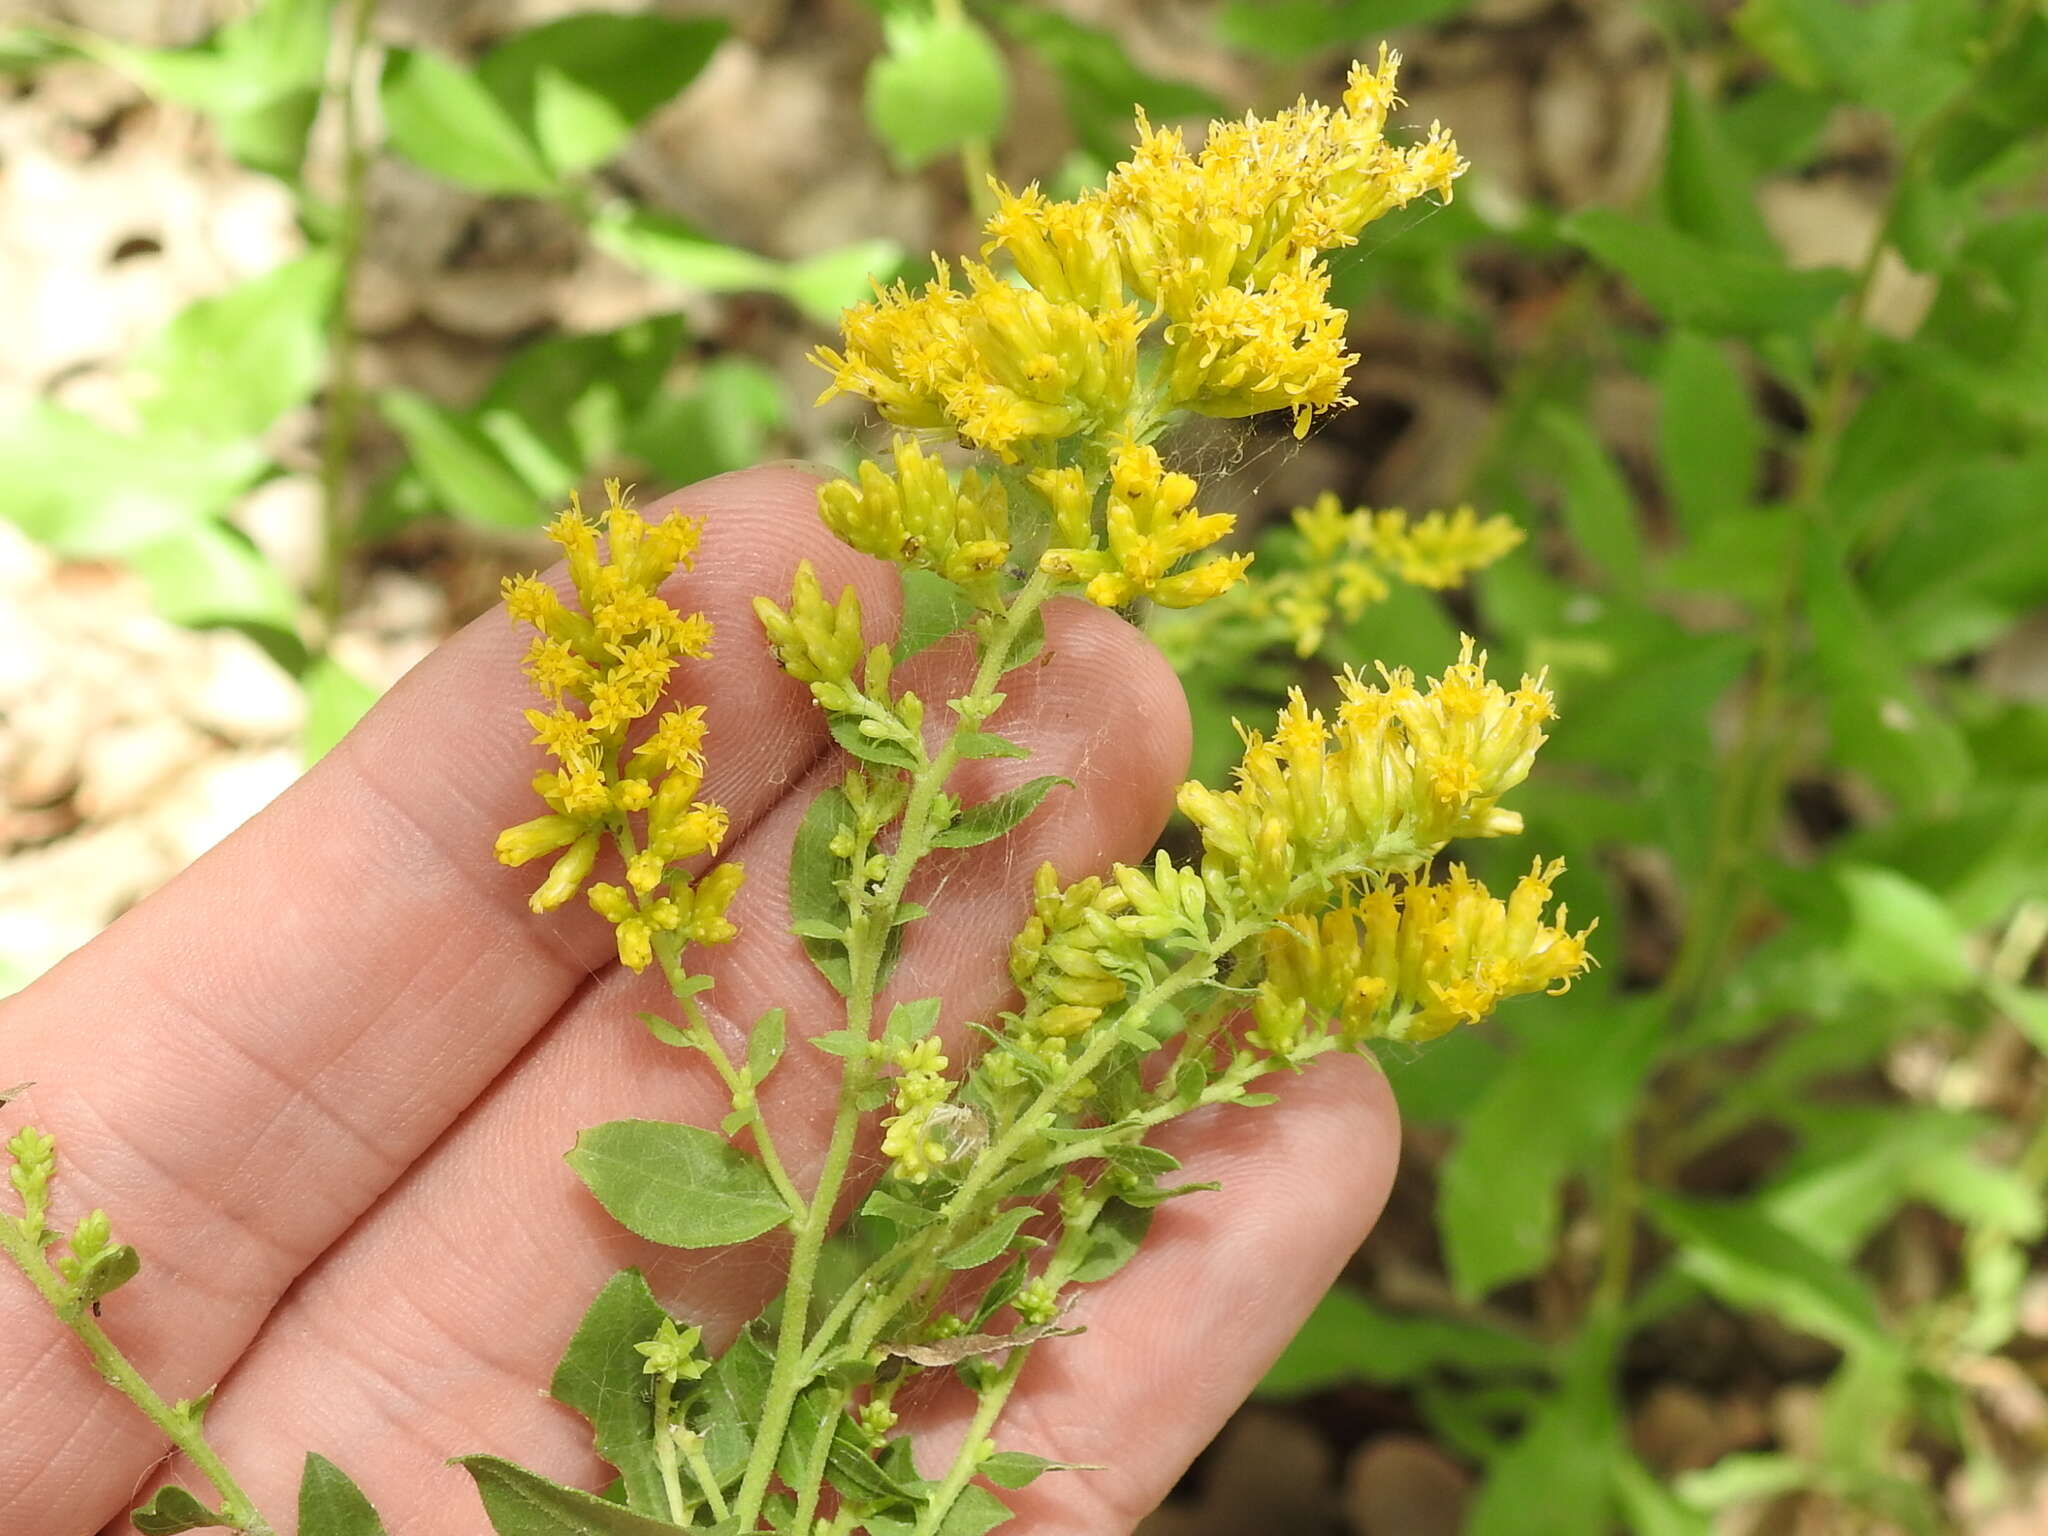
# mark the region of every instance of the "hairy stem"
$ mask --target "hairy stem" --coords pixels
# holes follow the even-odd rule
[[[61,1321],[85,1346],[102,1378],[126,1396],[157,1427],[213,1486],[227,1525],[250,1536],[274,1536],[274,1527],[261,1515],[203,1436],[197,1413],[167,1404],[94,1320],[88,1302],[80,1298],[49,1265],[39,1245],[30,1241],[12,1220],[0,1219],[0,1244]]]
[[[1021,1373],[1029,1348],[1012,1349],[994,1381],[980,1390],[978,1407],[950,1469],[921,1516],[913,1536],[932,1536],[942,1528],[953,1505],[973,1477],[982,1459],[981,1451]]]

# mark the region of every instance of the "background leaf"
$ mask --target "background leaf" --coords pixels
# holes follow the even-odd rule
[[[637,1235],[672,1247],[697,1248],[738,1244],[772,1230],[787,1221],[790,1212],[757,1160],[712,1132],[694,1126],[643,1120],[613,1121],[582,1132],[566,1158],[607,1211]]]

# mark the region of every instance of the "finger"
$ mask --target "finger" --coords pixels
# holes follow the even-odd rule
[[[289,1475],[304,1447],[332,1456],[361,1480],[393,1528],[424,1535],[474,1531],[477,1516],[464,1476],[442,1466],[450,1453],[480,1449],[515,1456],[564,1481],[602,1481],[585,1425],[537,1393],[593,1293],[621,1266],[642,1265],[681,1315],[726,1333],[760,1308],[779,1279],[779,1244],[716,1255],[654,1251],[607,1219],[559,1159],[581,1128],[613,1118],[648,1116],[714,1125],[729,1106],[703,1061],[656,1045],[633,1019],[640,1009],[673,1009],[655,977],[612,972],[579,997],[526,1058],[348,1239],[308,1275],[243,1362],[208,1422],[217,1442],[272,1502],[288,1499]],[[895,996],[943,995],[949,1024],[988,1014],[1008,991],[1001,957],[1028,907],[1031,871],[1042,857],[1071,872],[1143,854],[1163,821],[1188,748],[1184,709],[1173,677],[1140,638],[1102,612],[1067,606],[1049,615],[1047,661],[1006,680],[1010,698],[995,725],[1032,748],[1033,760],[993,771],[1064,774],[1076,781],[1008,838],[931,875],[934,916],[909,928]],[[843,1008],[787,933],[782,873],[806,797],[793,795],[735,850],[750,871],[734,913],[743,930],[736,943],[693,959],[717,979],[708,998],[732,1039],[760,1006],[784,1003],[801,1034],[837,1025]],[[777,1142],[799,1185],[811,1183],[832,1119],[836,1062],[793,1044],[769,1105]],[[822,768],[810,788],[838,777]]]
[[[1156,1506],[1278,1356],[1376,1221],[1391,1185],[1398,1155],[1398,1119],[1390,1089],[1376,1065],[1350,1057],[1318,1062],[1299,1077],[1280,1075],[1260,1085],[1279,1094],[1279,1103],[1258,1109],[1213,1106],[1172,1125],[1156,1141],[1184,1162],[1188,1182],[1219,1181],[1221,1192],[1190,1194],[1163,1205],[1134,1260],[1106,1284],[1083,1288],[1066,1322],[1087,1332],[1040,1343],[1026,1364],[996,1436],[1001,1446],[1096,1470],[1048,1473],[1024,1491],[1002,1493],[1032,1536],[1096,1536],[1130,1530]],[[934,1476],[958,1444],[973,1406],[956,1389],[921,1418],[931,1440],[920,1460]]]
[[[5,1111],[3,1130],[29,1120],[58,1136],[63,1208],[104,1206],[145,1259],[144,1272],[110,1310],[119,1341],[168,1396],[194,1395],[222,1376],[287,1285],[456,1117],[609,953],[609,930],[587,911],[536,920],[524,907],[535,873],[500,869],[487,852],[497,829],[532,816],[535,754],[520,709],[532,701],[516,665],[525,643],[500,613],[474,623],[408,676],[364,723],[272,808],[0,1012],[0,1063],[38,1086]],[[707,516],[704,566],[670,594],[714,619],[716,659],[679,668],[678,686],[703,703],[719,757],[707,793],[726,802],[740,831],[765,813],[825,746],[815,710],[768,658],[747,602],[754,591],[783,591],[799,553],[815,555],[828,581],[854,580],[884,620],[896,601],[890,572],[835,545],[816,522],[811,479],[788,471],[762,471],[705,484],[660,504]],[[19,1276],[0,1278],[0,1423],[0,1504],[23,1529],[62,1529],[83,1510],[103,1518],[160,1450],[155,1432],[102,1384]]]

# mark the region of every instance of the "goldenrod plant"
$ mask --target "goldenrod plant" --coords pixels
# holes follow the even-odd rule
[[[1404,147],[1385,137],[1398,59],[1353,68],[1342,102],[1213,124],[1200,151],[1141,120],[1138,146],[1101,189],[1066,202],[996,184],[983,256],[847,312],[842,346],[817,352],[834,392],[864,396],[901,432],[887,456],[819,489],[820,518],[843,543],[901,568],[907,613],[898,636],[876,639],[853,587],[831,594],[810,564],[753,605],[765,642],[822,713],[844,761],[795,832],[782,920],[841,1001],[837,1020],[788,1017],[774,998],[720,995],[718,1015],[756,1018],[741,1039],[713,1022],[695,955],[732,938],[739,865],[716,862],[728,818],[701,795],[710,743],[699,707],[668,697],[672,671],[714,644],[687,574],[717,528],[642,517],[615,481],[594,518],[575,503],[549,527],[567,575],[507,580],[507,612],[528,629],[537,814],[498,837],[501,864],[546,864],[529,900],[537,914],[581,898],[613,928],[622,966],[660,969],[673,1005],[643,1022],[723,1083],[731,1110],[718,1129],[626,1119],[585,1131],[568,1160],[606,1210],[637,1235],[683,1249],[777,1240],[781,1294],[721,1348],[707,1348],[703,1320],[668,1316],[635,1270],[612,1280],[571,1345],[570,1364],[604,1386],[596,1449],[620,1474],[604,1497],[576,1492],[498,1458],[465,1457],[499,1531],[632,1531],[973,1536],[1008,1520],[1000,1492],[1063,1468],[1003,1444],[1003,1407],[1033,1358],[1087,1321],[1086,1291],[1133,1255],[1157,1206],[1212,1186],[1180,1183],[1156,1132],[1198,1108],[1271,1104],[1260,1081],[1331,1055],[1435,1038],[1520,994],[1566,990],[1592,958],[1551,893],[1561,865],[1539,859],[1503,899],[1441,856],[1454,840],[1514,836],[1522,820],[1505,802],[1528,775],[1554,709],[1542,676],[1495,681],[1471,639],[1426,681],[1403,669],[1345,670],[1321,708],[1297,691],[1269,730],[1247,728],[1232,784],[1179,789],[1201,851],[1101,869],[1036,869],[1009,956],[1010,1006],[942,1037],[938,997],[885,1001],[905,929],[943,914],[929,858],[1003,839],[1065,782],[1044,774],[977,802],[960,792],[963,764],[1030,755],[1004,732],[1006,680],[1040,654],[1045,604],[1063,596],[1132,615],[1229,601],[1246,587],[1251,556],[1224,551],[1234,518],[1200,509],[1201,485],[1171,461],[1176,421],[1284,412],[1297,436],[1346,400],[1346,315],[1329,302],[1327,258],[1382,214],[1430,195],[1447,201],[1464,164],[1440,127]],[[1344,604],[1368,568],[1442,586],[1512,546],[1513,529],[1472,517],[1345,514],[1330,502],[1302,515],[1302,535],[1328,555],[1337,596],[1305,578],[1269,602]],[[11,1149],[26,1215],[6,1227],[6,1247],[103,1362],[117,1359],[85,1308],[136,1268],[95,1212],[54,1269],[45,1259],[49,1140],[24,1130]],[[763,1081],[798,1051],[836,1059],[836,1108],[816,1178],[800,1182],[760,1106]],[[108,1369],[215,1481],[214,1524],[267,1531],[200,1437],[198,1407],[156,1403],[129,1370]],[[970,1421],[949,1457],[922,1456],[900,1405],[921,1377],[952,1376],[974,1397]],[[901,680],[913,652],[950,634],[973,653],[964,690],[927,701]],[[878,1148],[882,1177],[853,1203],[862,1145]],[[184,1506],[163,1496],[147,1529],[171,1530]]]

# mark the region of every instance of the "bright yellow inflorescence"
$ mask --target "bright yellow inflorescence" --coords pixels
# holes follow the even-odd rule
[[[510,617],[537,630],[523,665],[549,707],[525,712],[555,766],[533,780],[550,813],[501,832],[495,850],[500,861],[514,867],[562,849],[528,904],[536,914],[560,906],[582,890],[608,837],[625,860],[625,884],[591,886],[589,904],[614,925],[621,961],[637,971],[651,962],[657,932],[704,944],[724,942],[735,931],[724,914],[743,877],[740,865],[720,865],[694,884],[673,866],[697,854],[716,852],[726,832],[725,811],[696,797],[704,772],[702,707],[675,706],[653,718],[676,662],[707,655],[712,627],[702,614],[681,614],[658,595],[658,587],[679,567],[689,570],[701,530],[700,521],[673,516],[651,526],[624,502],[618,481],[608,481],[601,556],[598,527],[576,501],[549,526],[548,536],[562,548],[578,606],[572,608],[538,576],[506,578],[504,596]]]
[[[882,1154],[892,1160],[897,1176],[911,1183],[923,1183],[952,1157],[952,1143],[944,1133],[943,1114],[956,1085],[944,1075],[949,1064],[936,1038],[927,1038],[898,1051],[895,1060],[901,1074],[896,1078],[895,1113],[883,1120]]]
[[[1462,584],[1470,574],[1491,564],[1523,542],[1524,534],[1512,520],[1500,515],[1481,520],[1468,505],[1451,512],[1433,511],[1418,520],[1399,510],[1346,509],[1334,492],[1324,492],[1311,506],[1294,510],[1291,520],[1302,541],[1303,566],[1249,584],[1245,605],[1254,615],[1272,614],[1285,625],[1299,655],[1308,656],[1321,646],[1333,617],[1354,624],[1368,608],[1389,596],[1388,574],[1410,584],[1438,591]]]
[[[819,488],[821,518],[838,538],[860,552],[911,567],[924,568],[973,590],[1004,565],[1010,551],[1007,498],[1001,482],[985,482],[970,468],[956,483],[938,457],[923,454],[913,439],[899,438],[894,447],[894,474],[871,461],[859,465],[857,481],[835,480]]]
[[[1399,58],[1382,48],[1376,67],[1355,66],[1339,107],[1303,102],[1270,118],[1211,123],[1203,149],[1190,153],[1179,132],[1139,121],[1139,145],[1101,189],[1067,202],[998,185],[983,258],[1006,255],[1022,282],[1011,283],[984,262],[945,265],[919,290],[900,283],[846,312],[843,347],[813,354],[832,377],[823,399],[844,391],[867,398],[896,426],[945,433],[1022,471],[1056,525],[1038,569],[1106,607],[1144,597],[1168,606],[1195,606],[1240,581],[1249,557],[1220,558],[1176,574],[1175,567],[1229,532],[1230,519],[1193,512],[1194,481],[1167,472],[1149,445],[1176,411],[1228,418],[1285,409],[1302,436],[1318,413],[1347,402],[1346,314],[1328,302],[1327,253],[1355,242],[1364,225],[1431,192],[1447,201],[1464,164],[1440,127],[1406,148],[1385,139]],[[946,573],[949,560],[978,577],[1008,556],[989,487],[949,482],[935,464],[911,472],[899,447],[897,475],[863,469],[859,486],[827,486],[820,499],[828,525],[857,548]]]
[[[1234,878],[1261,903],[1283,907],[1298,876],[1317,883],[1346,874],[1406,874],[1422,867],[1455,836],[1500,836],[1520,831],[1520,816],[1498,808],[1498,798],[1525,778],[1555,710],[1541,678],[1527,678],[1512,692],[1487,679],[1468,636],[1458,662],[1421,690],[1406,669],[1382,670],[1383,686],[1369,685],[1349,671],[1339,680],[1341,701],[1333,724],[1294,691],[1271,739],[1249,732],[1235,788],[1220,793],[1195,782],[1181,786],[1177,804],[1202,832],[1208,868]]]
[[[1562,991],[1591,964],[1585,942],[1592,929],[1570,933],[1564,907],[1547,923],[1543,914],[1563,862],[1538,862],[1504,903],[1455,865],[1444,882],[1359,890],[1327,912],[1284,914],[1259,942],[1264,975],[1253,1010],[1256,1042],[1279,1052],[1295,1047],[1309,1021],[1333,1022],[1345,1042],[1381,1037],[1410,1041],[1432,1040],[1460,1024],[1477,1023],[1507,998],[1539,991]]]

